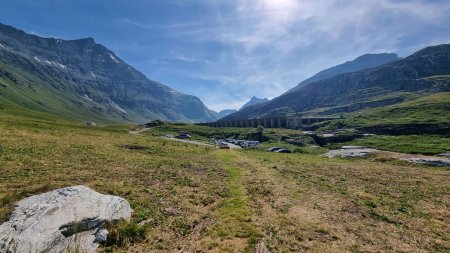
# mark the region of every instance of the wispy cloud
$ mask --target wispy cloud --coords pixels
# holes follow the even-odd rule
[[[154,29],[172,29],[170,28],[177,29],[184,29],[188,28],[197,27],[199,26],[199,24],[191,23],[180,23],[160,24],[148,23],[140,21],[129,19],[131,18],[119,18],[118,22],[126,25],[138,28],[151,30]]]
[[[172,34],[175,38],[180,37],[198,43],[215,43],[222,46],[220,53],[198,72],[208,74],[192,74],[191,78],[202,80],[210,80],[227,89],[238,97],[250,97],[254,95],[272,98],[291,88],[304,79],[324,68],[350,60],[364,53],[393,52],[411,53],[424,45],[424,41],[416,40],[407,41],[410,36],[418,36],[428,29],[444,26],[450,27],[450,5],[444,1],[412,0],[408,1],[388,0],[318,0],[314,1],[298,0],[231,0],[226,2],[220,1],[213,1],[208,5],[218,12],[206,17],[209,21],[205,26],[186,27],[179,33]],[[428,40],[439,43],[449,41],[450,33],[435,40],[436,33]],[[214,108],[225,106],[222,102],[216,102]],[[401,48],[408,48],[407,52]]]

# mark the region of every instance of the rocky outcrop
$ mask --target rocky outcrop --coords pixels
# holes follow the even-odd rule
[[[450,157],[450,151],[445,152],[438,155],[440,156],[447,157]],[[1,150],[1,145],[0,148]]]
[[[340,149],[336,150],[332,150],[327,153],[323,155],[329,158],[335,157],[350,158],[359,157],[363,157],[371,153],[377,152],[378,150],[360,146],[344,146]]]
[[[121,219],[130,220],[132,211],[129,204],[125,199],[115,196],[101,194],[85,186],[75,186],[60,189],[26,198],[18,202],[8,221],[0,225],[0,252],[4,253],[11,252],[65,252],[76,249],[82,252],[95,252],[99,244],[105,241],[108,233],[104,227],[108,222]]]
[[[448,159],[430,158],[409,158],[405,159],[400,159],[403,160],[408,161],[412,163],[430,165],[428,166],[445,167],[450,167],[450,160]]]

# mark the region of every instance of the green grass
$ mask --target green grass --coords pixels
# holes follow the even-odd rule
[[[390,106],[368,109],[357,112],[351,114],[344,120],[344,124],[351,126],[366,126],[381,125],[418,124],[430,123],[435,124],[444,124],[448,126],[450,119],[450,92],[443,92],[441,93],[431,94],[426,96]]]
[[[82,121],[92,121],[93,119],[100,123],[122,123],[127,122],[118,114],[111,113],[107,114],[95,108],[101,106],[97,104],[91,103],[83,99],[74,92],[64,92],[63,89],[71,90],[70,84],[65,80],[55,80],[50,76],[46,76],[47,80],[43,80],[31,74],[8,65],[0,63],[0,67],[10,73],[13,73],[17,80],[11,80],[5,77],[0,77],[0,107],[0,111],[15,115],[27,115],[31,117],[36,117],[32,114],[42,115],[45,114],[58,115],[58,118],[75,119]],[[55,82],[59,84],[59,88],[54,87]]]
[[[231,150],[230,152],[223,152],[219,154],[219,159],[226,164],[224,168],[228,175],[227,185],[226,183],[227,191],[224,193],[226,197],[219,207],[215,214],[213,216],[217,215],[215,218],[221,222],[214,229],[218,236],[226,239],[239,238],[246,238],[250,239],[245,251],[250,251],[258,235],[255,227],[252,223],[252,218],[251,216],[252,212],[247,195],[246,194],[243,182],[243,169],[235,165],[235,156]]]
[[[436,154],[443,153],[450,150],[450,138],[439,136],[420,135],[392,136],[380,135],[382,136],[374,136],[358,139],[347,144],[367,146],[368,147],[391,151],[399,152],[403,153],[420,154]]]
[[[446,252],[450,250],[448,209],[449,197],[449,169],[415,165],[374,156],[364,159],[330,159],[317,155],[325,150],[309,146],[301,147],[299,153],[281,154],[268,152],[263,149],[235,150],[221,150],[165,140],[160,136],[164,131],[194,130],[196,135],[206,140],[210,135],[250,134],[255,129],[218,129],[186,125],[166,126],[144,134],[132,135],[127,132],[135,126],[121,125],[109,125],[90,127],[58,117],[43,113],[36,116],[21,114],[0,113],[0,219],[5,220],[17,201],[28,196],[67,186],[86,185],[101,193],[116,195],[127,199],[134,211],[131,221],[111,227],[112,235],[110,243],[99,250],[106,252],[252,252],[256,243],[262,239],[271,252],[331,251],[336,252]],[[264,134],[269,140],[264,145],[278,145],[283,136],[299,134],[299,131],[265,129]],[[180,210],[180,214],[171,214],[165,211],[169,208]],[[128,149],[138,145],[143,149]]]

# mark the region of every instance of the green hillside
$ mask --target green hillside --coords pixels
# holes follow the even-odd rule
[[[343,119],[321,124],[318,126],[324,130],[330,130],[338,128],[358,128],[370,132],[388,134],[433,134],[450,135],[450,92],[440,92],[442,93],[412,94],[401,94],[405,97],[406,101],[401,103],[380,107],[365,109],[350,113],[342,114]]]
[[[87,101],[83,103],[78,97],[74,97],[67,93],[58,91],[44,81],[28,73],[16,69],[10,66],[4,64],[0,64],[0,69],[8,71],[9,78],[5,75],[0,75],[0,107],[3,112],[14,115],[32,116],[35,117],[40,115],[45,118],[51,118],[57,115],[62,118],[83,121],[93,121],[101,123],[107,123],[118,122],[118,119],[111,116],[106,115],[95,109],[95,105]]]
[[[160,119],[177,122],[197,122],[212,121],[217,119],[217,113],[208,109],[199,98],[176,91],[165,85],[151,80],[121,59],[113,52],[90,38],[74,40],[64,40],[52,38],[45,38],[29,34],[6,25],[0,24],[0,77],[2,85],[1,90],[0,103],[12,103],[19,107],[23,107],[33,110],[52,113],[77,120],[90,120],[104,122],[137,122],[142,123],[154,119]]]

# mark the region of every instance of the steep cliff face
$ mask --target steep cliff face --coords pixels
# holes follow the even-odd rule
[[[378,67],[340,75],[327,79],[318,81],[302,87],[296,90],[292,90],[268,102],[261,105],[252,106],[244,109],[223,119],[241,119],[273,115],[282,115],[295,112],[303,112],[319,108],[327,108],[368,102],[380,97],[387,96],[396,92],[415,92],[419,93],[424,91],[433,92],[448,91],[450,88],[449,82],[431,80],[426,77],[442,75],[450,75],[450,44],[445,44],[426,48],[404,59],[386,64]]]
[[[27,34],[12,27],[0,24],[0,77],[3,81],[3,98],[23,106],[28,106],[21,100],[29,100],[29,107],[36,108],[42,107],[48,111],[60,114],[65,114],[69,111],[81,119],[91,118],[96,116],[114,121],[125,121],[142,122],[157,118],[172,121],[197,122],[216,120],[216,113],[210,110],[196,97],[180,93],[160,83],[151,80],[125,62],[105,47],[97,43],[91,38],[76,40],[63,40],[52,38],[44,38]],[[66,104],[65,108],[61,108],[59,104]],[[11,98],[11,93],[16,94]],[[31,105],[37,101],[37,105]]]

